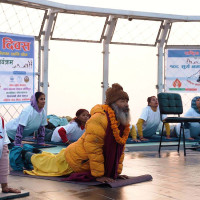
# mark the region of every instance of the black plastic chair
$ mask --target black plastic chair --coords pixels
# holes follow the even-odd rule
[[[160,155],[161,147],[176,146],[178,146],[178,151],[177,149],[178,153],[180,148],[181,135],[183,134],[183,140],[184,156],[186,156],[185,138],[184,129],[184,123],[187,122],[200,122],[200,118],[198,117],[180,117],[180,113],[181,115],[183,113],[183,109],[182,100],[180,94],[174,93],[165,93],[163,92],[158,94],[158,99],[161,117],[163,124],[162,129],[161,137],[159,146],[159,150],[158,151]],[[162,145],[162,141],[164,126],[165,123],[179,123],[181,124],[180,128],[180,132],[179,137],[178,144],[172,145]],[[177,115],[178,116],[169,117],[162,119],[162,114],[166,114],[169,115],[169,114],[173,115]]]

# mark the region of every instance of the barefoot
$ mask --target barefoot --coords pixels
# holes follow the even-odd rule
[[[148,141],[148,139],[146,138],[140,138],[141,141]]]
[[[141,142],[141,141],[137,139],[133,139],[132,141],[137,142]]]
[[[118,175],[118,177],[116,178],[123,179],[128,179],[130,178],[126,175]]]
[[[21,191],[17,189],[13,188],[5,187],[6,188],[2,188],[2,193],[21,193]]]

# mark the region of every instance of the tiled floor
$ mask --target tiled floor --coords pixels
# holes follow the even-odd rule
[[[72,200],[76,199],[107,200],[113,199],[126,200],[174,200],[172,199],[181,200],[200,200],[200,174],[199,170],[200,162],[200,152],[188,150],[185,158],[182,149],[179,155],[175,150],[171,151],[163,150],[160,158],[157,151],[127,152],[125,157],[123,174],[126,174],[132,176],[136,176],[144,174],[151,174],[153,177],[153,181],[132,185],[119,188],[115,188],[88,186],[51,181],[21,177],[9,176],[9,181],[11,186],[20,188],[30,192],[30,196],[22,199],[45,200],[61,200],[68,199]]]

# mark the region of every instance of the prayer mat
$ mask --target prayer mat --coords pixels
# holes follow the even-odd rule
[[[133,138],[128,138],[126,144],[136,144],[147,143],[156,142],[160,142],[160,136],[157,136],[152,138],[148,138],[147,137],[148,141],[144,141],[136,142],[131,139]],[[173,138],[175,137],[168,139],[165,138],[167,137],[163,137],[162,140],[162,142],[171,142],[178,141],[178,138]]]
[[[1,191],[0,196],[0,200],[13,199],[20,198],[24,197],[29,196],[29,192],[21,190],[21,193],[2,193]]]
[[[148,181],[152,181],[153,179],[153,177],[151,175],[147,174],[139,176],[131,177],[128,179],[118,179],[114,182],[110,183],[107,183],[110,187],[115,188],[129,185],[134,184],[140,183]]]
[[[186,147],[186,149],[197,151],[200,151],[200,147]]]
[[[199,142],[199,139],[189,140],[190,139],[185,139],[186,142],[192,142],[190,143],[195,142]]]
[[[151,181],[153,179],[151,175],[147,174],[139,176],[131,177],[128,179],[117,179],[115,182],[111,183],[101,183],[97,181],[86,182],[74,181],[63,181],[64,178],[66,178],[66,176],[55,177],[39,176],[34,176],[22,173],[24,172],[22,171],[12,171],[11,170],[10,175],[15,176],[19,176],[33,178],[44,179],[54,181],[64,182],[69,183],[85,185],[94,186],[101,185],[108,186],[114,188],[120,187],[133,184],[149,181]]]
[[[188,149],[196,151],[200,151],[200,146],[199,142],[195,143],[197,144],[191,145],[191,147],[187,147],[186,149]]]
[[[57,145],[46,144],[42,145],[36,143],[28,142],[21,142],[24,144],[28,144],[34,147],[35,148],[41,149],[42,148],[48,148],[57,147]]]
[[[155,137],[153,136],[152,138],[148,138],[147,137],[148,141],[144,141],[136,142],[131,139],[133,138],[128,138],[126,144],[136,144],[147,143],[156,142],[160,142],[160,137],[162,136],[156,135]],[[169,139],[168,140],[165,136],[162,138],[162,142],[173,142],[177,141],[178,143],[178,138],[172,137]],[[190,140],[187,139],[184,141],[189,142],[198,142],[199,140],[200,139]]]
[[[34,138],[32,137],[34,136],[28,136],[22,139],[24,142],[31,142],[35,143],[38,141]],[[45,144],[56,145],[67,146],[69,145],[62,143],[64,142],[57,142],[45,141]]]

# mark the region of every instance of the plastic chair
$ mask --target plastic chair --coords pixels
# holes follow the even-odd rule
[[[163,123],[161,137],[159,146],[159,150],[158,151],[160,155],[161,147],[175,146],[178,146],[178,151],[177,149],[178,153],[180,148],[181,135],[183,134],[183,140],[184,156],[186,156],[185,138],[184,129],[184,123],[187,122],[200,122],[200,118],[198,117],[180,117],[180,113],[181,115],[183,113],[183,109],[182,100],[180,94],[174,93],[165,93],[163,92],[158,94],[158,99],[161,117],[162,120],[162,118],[162,114],[168,114],[166,115],[172,114],[170,115],[175,115],[177,116],[169,117],[168,117],[164,119],[162,121]],[[179,137],[178,144],[172,145],[173,144],[164,145],[163,146],[162,141],[164,126],[165,123],[181,123],[180,132]]]

